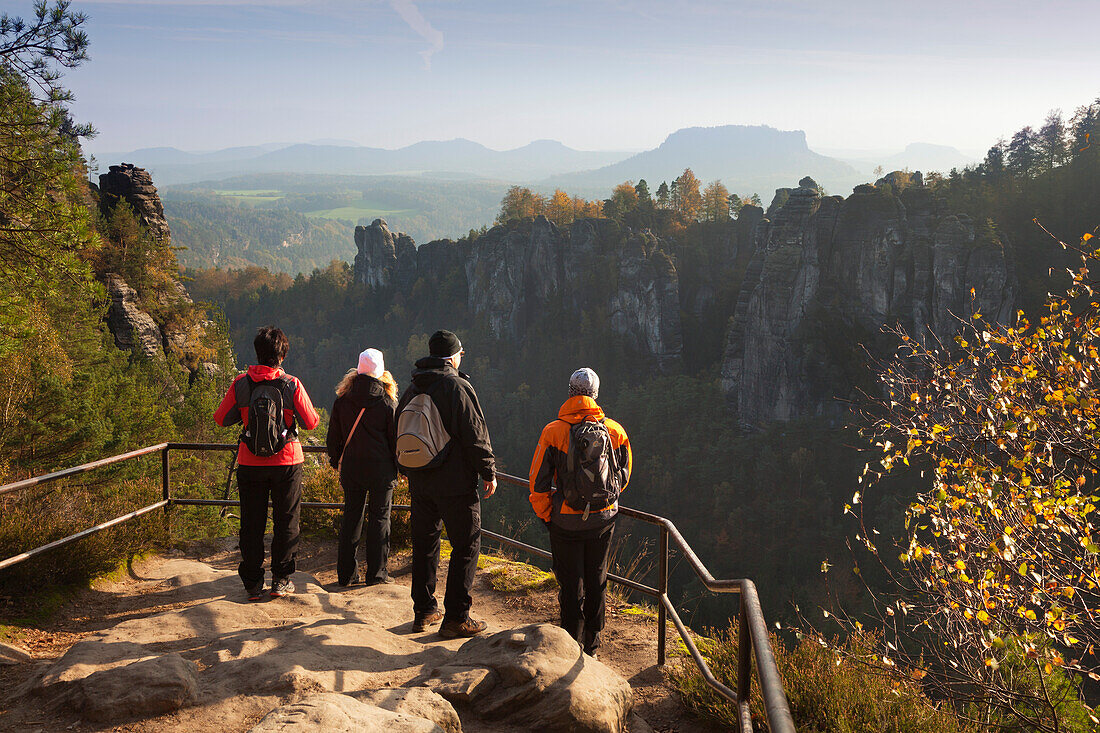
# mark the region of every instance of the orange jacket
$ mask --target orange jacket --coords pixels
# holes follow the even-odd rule
[[[286,376],[290,378],[296,386],[293,405],[284,409],[284,420],[289,428],[294,426],[296,417],[302,427],[308,430],[315,428],[319,421],[319,417],[304,387],[298,379],[286,374],[281,368],[258,365],[253,365],[248,368],[248,374],[255,382],[271,380]],[[292,465],[303,463],[304,457],[300,442],[296,439],[287,443],[279,453],[273,456],[264,458],[255,456],[243,442],[239,443],[238,464],[248,466],[273,466]],[[246,375],[239,375],[229,389],[215,413],[215,420],[218,425],[226,427],[239,423],[248,424],[248,405],[236,405],[235,383]]]
[[[632,464],[632,456],[628,438],[622,426],[613,420],[605,418],[603,411],[591,397],[580,395],[568,399],[560,408],[558,418],[543,428],[529,473],[530,501],[537,516],[542,520],[570,529],[582,529],[594,525],[592,518],[608,520],[617,513],[617,502],[590,513],[589,520],[582,522],[583,511],[565,505],[564,498],[554,485],[565,470],[571,426],[583,420],[603,421],[610,435],[619,468],[622,473],[622,486],[624,490],[629,481]]]

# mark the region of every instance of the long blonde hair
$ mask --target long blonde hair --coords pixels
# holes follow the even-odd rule
[[[335,390],[338,397],[344,396],[350,392],[352,383],[358,373],[356,368],[352,368],[342,377]],[[396,403],[398,391],[398,386],[392,374],[388,371],[384,371],[379,380],[383,384],[386,394]]]

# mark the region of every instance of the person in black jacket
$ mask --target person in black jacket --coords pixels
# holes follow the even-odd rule
[[[442,621],[439,633],[446,638],[475,636],[485,630],[486,624],[469,616],[472,600],[470,593],[480,552],[481,518],[479,482],[487,499],[496,491],[494,456],[482,409],[468,376],[458,371],[464,352],[457,335],[441,329],[429,338],[429,356],[416,361],[411,383],[402,397],[397,409],[399,423],[402,410],[417,394],[426,393],[434,404],[450,440],[433,465],[418,469],[398,468],[408,476],[411,497],[413,631],[423,631],[435,623]],[[435,592],[441,532],[444,525],[452,546],[444,602],[445,613],[439,613]]]
[[[344,509],[338,545],[337,574],[339,585],[346,587],[359,581],[357,554],[366,520],[365,546],[366,570],[362,580],[368,585],[392,582],[387,573],[389,550],[390,520],[393,490],[398,476],[395,460],[395,413],[397,386],[391,374],[384,370],[383,354],[375,349],[367,349],[360,354],[357,368],[349,371],[336,388],[337,397],[332,409],[327,440],[327,451],[331,465],[340,470],[340,480],[344,493]]]

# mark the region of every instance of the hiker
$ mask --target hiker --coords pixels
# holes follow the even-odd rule
[[[295,591],[289,577],[294,571],[299,538],[303,452],[298,437],[298,428],[313,429],[320,420],[304,387],[298,379],[285,373],[281,367],[289,347],[288,339],[280,329],[271,326],[260,328],[254,340],[257,363],[235,379],[215,413],[215,422],[224,428],[241,422],[243,426],[239,440],[237,478],[241,503],[240,512],[239,547],[242,556],[238,571],[250,601],[261,601],[264,588],[264,536],[269,498],[272,504],[273,537],[271,545],[272,599]]]
[[[581,644],[585,653],[595,656],[605,619],[605,598],[610,548],[618,507],[617,500],[630,478],[632,457],[629,441],[621,425],[606,417],[596,402],[600,379],[592,369],[582,368],[572,374],[568,387],[569,396],[559,410],[558,418],[543,428],[533,459],[529,477],[531,506],[549,531],[553,570],[559,585],[560,623]]]
[[[411,382],[397,408],[397,461],[399,470],[408,477],[411,503],[413,631],[423,631],[442,620],[439,634],[446,638],[475,636],[485,630],[487,624],[468,615],[473,601],[470,594],[480,552],[481,510],[478,489],[480,483],[486,500],[496,491],[494,456],[482,409],[467,375],[458,371],[464,352],[457,335],[442,329],[429,337],[429,356],[416,361]],[[445,525],[452,548],[444,600],[444,613],[440,613],[435,595],[441,531]]]
[[[367,586],[392,582],[387,572],[392,496],[398,475],[395,460],[395,411],[398,387],[390,372],[385,371],[383,354],[378,349],[368,348],[359,355],[357,367],[349,370],[336,387],[336,399],[332,409],[327,438],[327,451],[331,465],[339,470],[340,482],[344,492],[344,508],[338,544],[337,575],[339,586],[346,587],[360,581],[357,552],[363,538],[365,521],[365,546],[366,568],[362,580]]]

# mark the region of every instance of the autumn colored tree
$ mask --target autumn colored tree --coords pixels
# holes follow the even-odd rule
[[[548,202],[546,215],[551,221],[560,226],[564,226],[570,224],[574,219],[574,209],[573,202],[569,195],[560,189],[556,189]]]
[[[1081,262],[1065,295],[1051,297],[1036,324],[1020,313],[1014,326],[988,325],[979,312],[962,329],[953,350],[897,330],[903,346],[879,376],[884,391],[869,433],[881,457],[865,469],[865,477],[877,478],[910,465],[924,466],[930,481],[909,508],[899,570],[884,561],[897,592],[881,606],[887,630],[883,654],[913,674],[930,672],[928,681],[978,720],[1010,722],[1036,731],[1078,730],[1068,718],[1083,716],[1070,675],[1100,679],[1100,623],[1100,524],[1097,512],[1100,463],[1100,304],[1090,267],[1100,255],[1087,233],[1080,244]],[[877,557],[875,534],[861,527],[859,538]],[[1021,673],[1030,674],[1034,684],[1021,685]]]
[[[620,219],[637,208],[639,203],[639,196],[632,181],[626,181],[614,187],[611,197],[603,202],[603,214],[609,218]]]
[[[726,221],[729,217],[729,191],[718,179],[707,185],[702,194],[701,207],[703,218],[707,221]]]
[[[703,203],[700,191],[700,181],[688,167],[674,182],[675,190],[675,210],[688,220],[697,220],[701,212]]]
[[[500,212],[497,217],[496,223],[501,224],[514,220],[519,220],[545,214],[547,210],[548,204],[546,197],[536,193],[525,187],[517,186],[511,186],[502,199]]]

